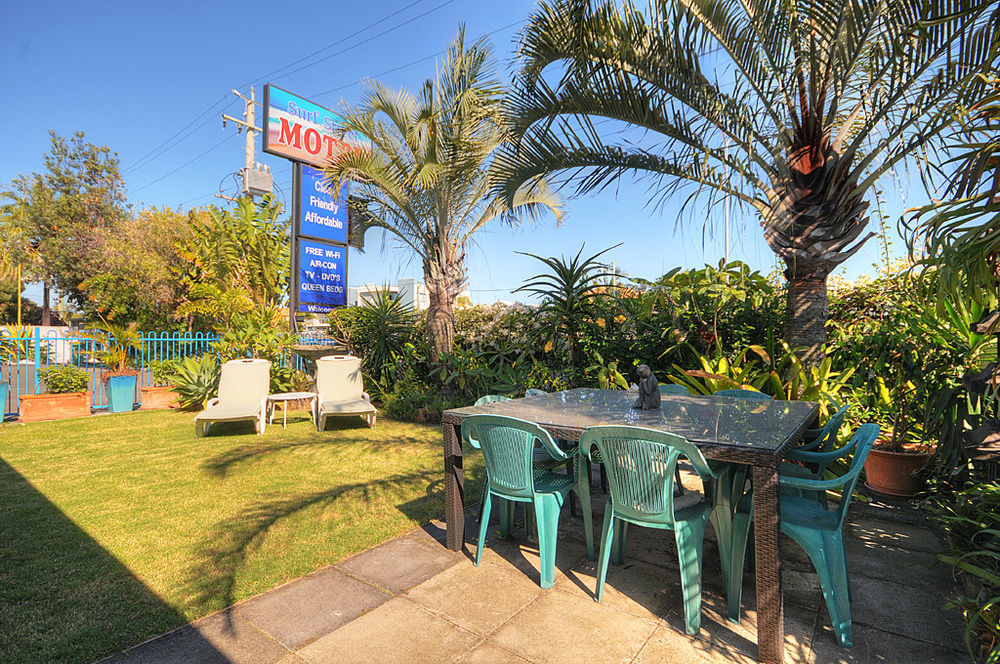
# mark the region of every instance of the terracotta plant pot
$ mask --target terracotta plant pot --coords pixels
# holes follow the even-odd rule
[[[20,399],[19,422],[32,422],[91,416],[91,391],[79,392],[56,394],[43,394],[21,395]]]
[[[140,410],[148,410],[174,408],[179,408],[179,404],[175,403],[179,396],[172,386],[149,386],[147,387],[140,387],[141,401]]]
[[[913,497],[923,488],[924,482],[923,478],[913,476],[915,472],[921,469],[929,459],[932,453],[922,452],[895,452],[874,447],[870,452],[865,464],[866,486],[877,493],[900,497]]]

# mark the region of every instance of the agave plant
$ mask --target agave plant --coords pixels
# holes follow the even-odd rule
[[[217,395],[221,373],[221,367],[216,357],[210,354],[206,354],[199,357],[185,357],[177,363],[174,374],[170,379],[176,392],[180,395],[178,400],[183,408],[203,408],[207,401]]]
[[[993,0],[649,0],[641,6],[635,1],[555,0],[541,3],[523,33],[519,51],[521,68],[509,101],[517,138],[497,159],[508,198],[525,182],[557,173],[575,183],[579,192],[598,190],[625,174],[649,175],[653,201],[661,201],[683,183],[709,195],[709,205],[725,196],[759,213],[766,242],[783,263],[788,284],[785,338],[792,346],[805,348],[805,362],[817,365],[826,336],[828,274],[858,251],[867,238],[868,208],[876,183],[896,167],[934,157],[953,116],[979,98],[984,84],[973,77],[991,68],[998,54],[1000,9]]]

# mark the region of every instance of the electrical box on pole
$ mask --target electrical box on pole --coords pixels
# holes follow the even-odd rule
[[[273,193],[273,176],[268,166],[255,163],[255,134],[260,133],[261,129],[255,126],[255,90],[251,86],[250,97],[246,97],[233,89],[234,94],[245,101],[244,120],[223,114],[223,128],[228,121],[236,124],[238,134],[246,129],[245,167],[239,171],[241,188],[241,193],[253,196],[260,196]]]

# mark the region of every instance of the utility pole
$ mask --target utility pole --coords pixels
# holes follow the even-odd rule
[[[249,99],[234,89],[232,93],[245,102],[244,118],[243,120],[224,114],[222,116],[224,129],[227,122],[232,122],[237,125],[237,132],[241,133],[245,128],[246,132],[245,155],[245,168],[240,171],[242,194],[261,195],[272,193],[273,179],[268,167],[255,163],[255,135],[263,131],[255,125],[255,89],[251,86]],[[217,193],[217,196],[231,201],[235,199]]]
[[[729,225],[730,217],[729,212],[730,200],[730,196],[726,195],[724,203],[725,218],[724,223],[724,256],[725,264],[729,265]],[[727,165],[727,173],[728,171],[728,149],[729,141],[727,137],[725,140],[724,154]]]

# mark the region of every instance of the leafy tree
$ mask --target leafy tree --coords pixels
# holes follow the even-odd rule
[[[288,234],[289,219],[278,220],[282,211],[280,203],[268,196],[256,205],[250,197],[240,198],[232,210],[211,206],[206,215],[188,217],[189,236],[177,246],[182,262],[175,272],[185,292],[183,301],[175,313],[179,317],[188,317],[189,324],[197,317],[213,322],[219,331],[227,331],[234,316],[275,311],[286,300],[290,265],[290,248]]]
[[[85,297],[79,285],[90,276],[100,271],[101,265],[95,249],[101,229],[111,227],[126,215],[126,199],[117,156],[106,146],[99,147],[85,141],[84,132],[76,132],[69,140],[50,131],[51,143],[50,153],[44,156],[44,173],[20,174],[13,182],[13,191],[8,194],[19,208],[15,218],[24,242],[14,258],[25,267],[29,277],[43,282],[44,298],[42,324],[49,324],[49,288],[54,285],[80,306],[84,305]]]
[[[630,0],[622,4],[584,0],[543,1],[526,28],[520,48],[521,70],[510,100],[517,141],[498,158],[508,198],[524,182],[559,171],[583,192],[601,188],[626,173],[642,173],[653,179],[654,200],[661,200],[686,182],[713,202],[726,195],[760,212],[765,241],[783,262],[788,286],[785,336],[793,346],[806,348],[806,361],[816,364],[826,337],[828,275],[867,241],[868,199],[876,182],[893,168],[933,154],[954,113],[978,97],[977,85],[965,86],[969,74],[982,71],[996,58],[1000,13],[995,0],[651,0],[644,10]]]
[[[176,268],[180,262],[179,245],[193,238],[192,222],[207,217],[208,212],[194,211],[184,214],[164,207],[140,210],[134,217],[126,218],[102,232],[98,248],[102,269],[81,283],[81,288],[87,295],[87,309],[95,309],[100,316],[122,323],[133,322],[148,330],[166,330],[179,325],[173,313],[185,298],[186,289]]]
[[[357,181],[356,193],[370,201],[364,213],[365,226],[385,228],[420,258],[429,296],[427,333],[433,362],[452,349],[455,335],[454,301],[467,282],[464,265],[466,244],[478,230],[497,217],[512,221],[522,214],[533,218],[547,209],[560,215],[561,200],[538,178],[503,198],[493,193],[493,153],[509,136],[502,112],[502,89],[493,76],[492,52],[483,39],[466,47],[463,29],[459,29],[434,80],[428,80],[417,98],[405,90],[393,91],[374,81],[360,105],[345,112],[344,129],[370,141],[370,149],[346,151],[336,156],[326,170],[327,176],[338,183],[347,180]]]

